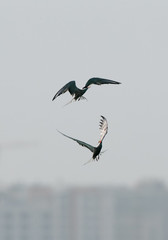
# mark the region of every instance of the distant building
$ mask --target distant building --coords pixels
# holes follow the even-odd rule
[[[78,187],[59,190],[44,186],[14,186],[0,191],[0,240],[168,240],[168,193],[167,189],[162,182],[156,181],[142,182],[134,188],[120,187]]]

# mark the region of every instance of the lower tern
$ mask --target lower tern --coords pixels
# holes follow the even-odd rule
[[[98,162],[101,153],[102,145],[103,140],[106,135],[108,131],[108,123],[105,117],[103,116],[101,116],[100,123],[99,122],[100,132],[100,140],[98,141],[98,145],[95,147],[89,144],[77,139],[71,137],[57,130],[60,133],[64,136],[72,140],[77,142],[80,145],[87,148],[93,153],[92,157],[89,161],[84,164],[86,164],[96,159]]]

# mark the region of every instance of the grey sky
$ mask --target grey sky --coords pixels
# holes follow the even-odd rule
[[[0,180],[6,183],[19,182],[35,182],[54,183],[58,182],[87,184],[92,183],[124,183],[131,184],[144,177],[155,177],[163,179],[168,182],[168,152],[167,148],[168,130],[167,126],[168,120],[167,104],[168,100],[168,75],[167,71],[168,41],[168,19],[167,10],[168,4],[166,0],[118,1],[92,1],[88,0],[82,1],[73,0],[69,1],[39,0],[20,1],[0,0],[0,27],[1,31],[0,58],[1,69],[0,74],[0,144],[1,148],[0,169]],[[93,76],[102,77],[121,81],[123,85],[111,86],[92,86],[85,95],[88,100],[61,107],[71,99],[68,93],[61,96],[53,102],[51,100],[55,93],[66,83],[71,80],[76,80],[78,86],[83,87],[86,81]],[[86,149],[58,134],[56,128],[71,136],[87,142],[96,146],[99,136],[99,123],[100,115],[104,115],[107,119],[109,124],[109,131],[103,143],[103,149],[109,149],[102,156],[99,162],[93,163],[83,167],[82,164],[91,158],[91,153]]]

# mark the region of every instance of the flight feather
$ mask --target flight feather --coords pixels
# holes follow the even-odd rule
[[[74,141],[75,141],[80,145],[87,148],[92,152],[94,152],[94,150],[95,148],[89,144],[86,143],[77,139],[71,137],[57,130],[57,131],[63,135],[64,136]]]
[[[76,81],[71,81],[69,82],[60,89],[55,95],[52,100],[52,101],[59,96],[64,93],[68,91],[70,91],[68,92],[72,95],[74,95],[75,92],[77,88],[75,82]]]
[[[105,84],[119,84],[121,83],[113,80],[106,79],[102,78],[94,77],[90,79],[86,82],[84,89],[85,88],[87,88],[92,84],[100,85]]]
[[[101,116],[100,125],[99,123],[100,131],[100,141],[102,141],[107,133],[108,131],[108,124],[107,119],[103,116]]]

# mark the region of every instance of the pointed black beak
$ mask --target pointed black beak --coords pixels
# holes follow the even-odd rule
[[[87,89],[89,88],[85,86],[81,89],[85,90],[83,89]]]

